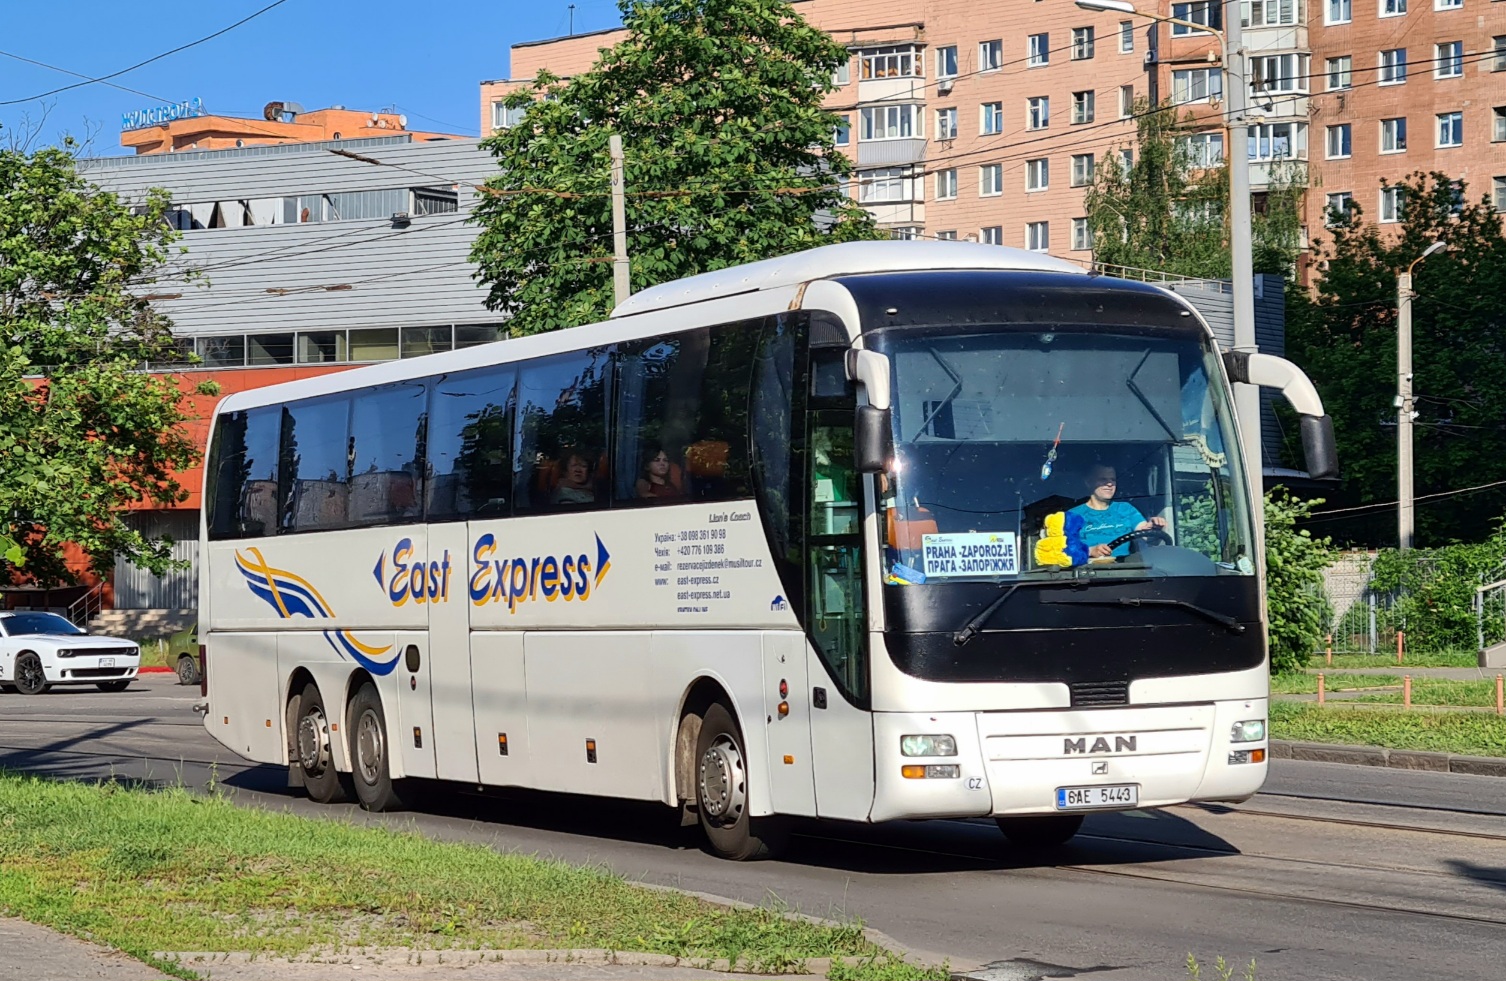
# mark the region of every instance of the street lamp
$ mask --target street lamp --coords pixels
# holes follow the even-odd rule
[[[1223,88],[1228,104],[1227,125],[1230,145],[1226,151],[1230,166],[1231,269],[1235,351],[1250,353],[1258,352],[1255,331],[1249,173],[1247,137],[1247,94],[1240,0],[1223,0],[1224,31],[1190,21],[1140,11],[1127,0],[1076,0],[1077,6],[1088,11],[1118,13],[1181,26],[1214,36],[1219,40],[1225,81]],[[1241,430],[1243,453],[1248,472],[1262,475],[1260,401],[1258,388],[1244,383],[1235,385],[1235,402]],[[1255,508],[1258,540],[1263,540],[1262,510]]]
[[[1422,261],[1447,246],[1444,241],[1434,241],[1398,277],[1397,293],[1398,313],[1397,390],[1396,404],[1398,411],[1398,530],[1399,550],[1406,551],[1412,547],[1414,534],[1413,468],[1413,446],[1412,425],[1413,417],[1411,306],[1415,295],[1412,289],[1413,270]]]

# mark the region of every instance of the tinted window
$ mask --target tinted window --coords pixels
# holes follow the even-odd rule
[[[765,321],[753,367],[751,402],[752,470],[771,547],[787,586],[798,590],[800,553],[799,507],[792,507],[793,479],[803,453],[803,426],[799,425],[797,399],[804,391],[803,377],[797,378],[796,368],[803,358],[802,322],[798,317],[782,316]]]
[[[281,455],[281,483],[284,495],[281,517],[283,531],[311,531],[340,529],[348,526],[348,481],[350,466],[348,434],[349,399],[344,397],[295,403],[284,408]]]
[[[430,402],[427,448],[428,473],[427,514],[430,521],[501,517],[510,514],[512,475],[510,448],[513,425],[515,371],[509,366],[447,376],[435,383]]]
[[[37,635],[83,636],[87,633],[62,617],[52,613],[21,613],[0,619],[8,636]]]
[[[419,497],[426,388],[419,384],[403,384],[360,393],[353,401],[349,453],[352,461],[347,512],[349,524],[354,526],[417,521],[423,516]]]
[[[757,342],[757,330],[729,326],[714,331],[703,329],[625,346],[619,360],[613,490],[617,501],[639,503],[670,503],[687,500],[720,500],[748,495],[747,411],[749,367]]]
[[[610,350],[602,348],[544,359],[521,367],[518,385],[514,501],[514,512],[536,512],[544,510],[599,507],[605,504],[604,447],[606,443]]]
[[[279,435],[281,412],[277,407],[226,414],[221,417],[210,456],[209,507],[209,537],[213,540],[274,534],[277,528]]]

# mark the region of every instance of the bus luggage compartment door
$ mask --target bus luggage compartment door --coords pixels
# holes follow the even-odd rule
[[[431,677],[428,636],[418,632],[399,632],[393,636],[398,655],[395,671],[398,707],[398,722],[388,721],[389,737],[397,751],[395,755],[401,760],[404,774],[408,777],[432,778],[436,776],[435,759],[436,741],[433,726],[434,715],[431,700]]]

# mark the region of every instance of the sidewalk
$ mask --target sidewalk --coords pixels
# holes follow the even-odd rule
[[[1361,668],[1339,667],[1320,667],[1303,669],[1307,674],[1390,675],[1398,676],[1409,675],[1414,679],[1427,678],[1458,680],[1493,680],[1497,674],[1503,674],[1502,669],[1473,667],[1423,667],[1401,664],[1387,667],[1369,667]]]

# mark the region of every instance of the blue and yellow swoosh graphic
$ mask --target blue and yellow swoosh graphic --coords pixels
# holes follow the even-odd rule
[[[280,618],[335,619],[334,612],[313,584],[297,574],[270,566],[258,548],[251,547],[244,554],[236,551],[236,564],[252,593],[270,605]],[[337,654],[351,659],[374,674],[385,675],[393,671],[397,663],[397,657],[392,644],[379,647],[362,643],[348,630],[326,630],[321,633]]]

